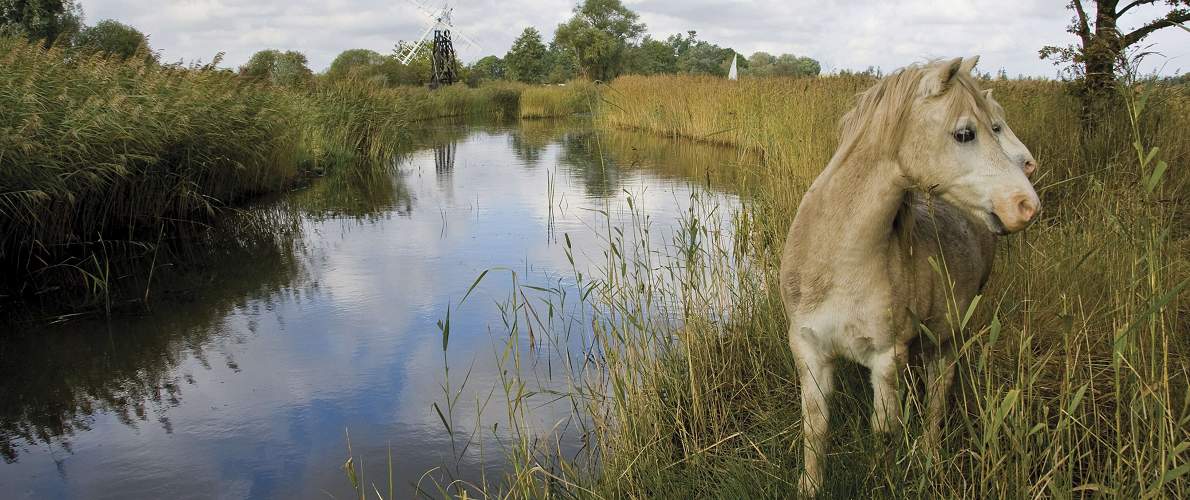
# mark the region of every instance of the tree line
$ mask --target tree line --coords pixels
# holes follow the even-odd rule
[[[576,6],[570,19],[557,27],[552,41],[547,44],[538,30],[532,27],[526,28],[503,57],[490,55],[479,60],[470,69],[481,79],[505,79],[531,83],[557,83],[576,78],[607,81],[624,74],[698,74],[726,76],[734,58],[742,75],[769,76],[815,76],[822,70],[819,62],[814,59],[787,54],[773,55],[762,51],[746,57],[732,49],[699,39],[694,30],[660,39],[646,33],[647,26],[619,0],[585,0]]]
[[[646,33],[646,27],[637,14],[624,6],[620,0],[586,0],[575,7],[572,18],[556,27],[554,38],[547,42],[538,29],[528,26],[515,40],[504,56],[489,55],[459,69],[462,79],[472,86],[483,81],[506,80],[535,84],[566,82],[577,78],[606,81],[624,74],[698,74],[726,76],[732,60],[736,56],[741,74],[760,76],[812,76],[820,73],[821,65],[814,59],[786,54],[775,55],[760,51],[747,58],[732,49],[699,39],[695,30],[658,39]],[[388,55],[365,49],[348,49],[336,57],[323,77],[330,80],[363,79],[383,85],[425,85],[430,72],[430,53],[423,49],[408,65],[398,62],[410,44],[400,41]],[[289,85],[311,80],[315,77],[305,65],[305,57],[295,52],[262,51],[257,53],[241,70],[241,74]]]

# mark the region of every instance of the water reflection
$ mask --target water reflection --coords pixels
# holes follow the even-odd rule
[[[457,147],[457,143],[453,141],[434,146],[434,159],[435,171],[438,177],[439,182],[448,183],[451,175],[453,174],[455,163],[455,155]]]
[[[590,127],[587,122],[576,120],[532,120],[524,122],[518,127],[509,133],[509,145],[516,158],[527,168],[535,168],[539,166],[544,152],[549,145],[556,143],[561,136],[569,131]]]
[[[407,188],[402,174],[396,170],[378,169],[361,169],[319,180],[308,187],[291,195],[282,202],[289,208],[312,220],[323,220],[346,218],[362,221],[372,221],[389,215],[408,216],[413,210],[415,199]]]
[[[158,425],[168,434],[174,430],[167,410],[180,404],[186,387],[196,383],[192,374],[178,370],[181,359],[191,358],[207,369],[215,362],[238,370],[234,352],[221,352],[210,348],[216,343],[245,341],[253,331],[253,324],[241,333],[226,328],[225,319],[229,312],[248,303],[267,307],[284,294],[300,294],[296,254],[301,253],[284,213],[262,211],[237,216],[226,225],[189,236],[189,243],[164,246],[174,264],[161,272],[170,278],[157,286],[147,304],[162,311],[151,320],[118,316],[112,321],[78,321],[65,327],[13,327],[0,343],[0,443],[0,454],[6,463],[15,463],[22,453],[39,449],[72,452],[71,437],[91,429],[96,415],[107,414],[126,426]]]
[[[491,279],[472,292],[473,298],[452,311],[452,344],[444,359],[437,322],[466,293],[480,271],[496,267],[515,268],[545,286],[564,287],[571,263],[547,235],[564,231],[573,242],[577,260],[599,256],[596,209],[613,214],[629,192],[656,225],[672,224],[683,211],[682,201],[709,181],[717,188],[746,162],[735,152],[621,132],[595,132],[588,123],[543,121],[514,124],[435,124],[415,134],[420,147],[393,169],[329,177],[247,212],[226,227],[204,233],[203,245],[183,245],[151,282],[150,312],[111,321],[77,321],[61,325],[9,325],[0,343],[0,488],[24,497],[310,497],[325,491],[341,497],[351,494],[340,467],[345,454],[344,429],[350,428],[355,454],[369,465],[369,476],[382,478],[391,443],[397,484],[415,484],[427,470],[447,464],[451,476],[474,481],[486,474],[494,478],[505,464],[499,446],[455,455],[431,404],[442,400],[443,362],[471,370],[474,391],[491,390],[503,368],[496,358],[506,340],[490,338],[488,327],[502,320],[491,304],[506,292],[506,283]],[[460,429],[487,429],[507,415],[505,408],[480,405],[464,397],[456,411]],[[534,415],[544,437],[567,409],[537,408]],[[547,352],[525,352],[548,366]]]

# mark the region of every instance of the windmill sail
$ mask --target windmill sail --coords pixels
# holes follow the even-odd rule
[[[433,46],[432,42],[434,32],[445,32],[449,35],[457,36],[468,45],[477,49],[480,45],[453,25],[452,18],[453,8],[449,7],[449,2],[444,2],[442,7],[434,10],[415,0],[407,0],[427,16],[429,22],[426,31],[422,35],[412,42],[400,57],[400,62],[405,65],[410,62],[423,45]]]
[[[433,10],[414,0],[408,0],[429,17],[429,24],[425,32],[415,41],[410,44],[398,61],[402,64],[409,64],[424,44],[429,45],[431,51],[430,55],[431,69],[430,88],[437,88],[442,85],[450,85],[454,83],[458,75],[458,63],[452,39],[452,33],[468,44],[478,48],[478,44],[454,27],[451,18],[453,10],[445,0],[441,9]]]
[[[728,77],[729,80],[738,80],[737,57],[737,55],[733,54],[733,59],[729,70]]]

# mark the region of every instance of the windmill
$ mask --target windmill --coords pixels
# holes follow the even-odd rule
[[[441,8],[433,10],[424,5],[413,0],[408,0],[429,17],[429,25],[426,31],[415,41],[411,45],[399,61],[403,64],[408,64],[428,40],[431,46],[431,65],[430,88],[436,88],[440,86],[453,84],[458,79],[458,63],[455,53],[452,36],[457,36],[467,44],[474,47],[479,47],[471,38],[460,32],[452,25],[451,16],[453,11],[448,2],[444,2]]]

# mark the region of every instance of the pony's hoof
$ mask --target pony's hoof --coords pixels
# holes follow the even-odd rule
[[[814,481],[808,474],[803,474],[799,481],[798,488],[799,496],[803,498],[815,498],[818,492],[818,482]]]

